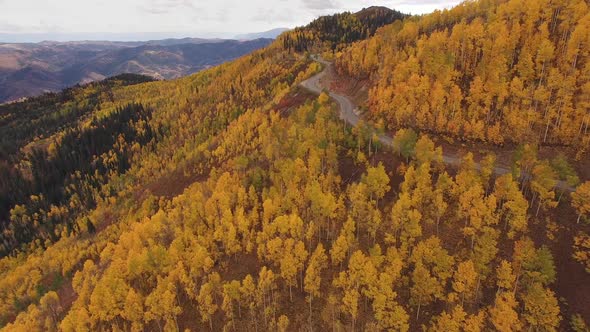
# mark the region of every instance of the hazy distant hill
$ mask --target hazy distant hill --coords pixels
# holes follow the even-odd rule
[[[243,41],[215,39],[185,38],[176,39],[153,40],[142,42],[83,41],[73,42],[58,42],[46,41],[39,43],[10,44],[10,43],[0,44],[0,103],[24,97],[37,95],[48,91],[55,91],[79,83],[86,83],[122,73],[132,73],[148,75],[158,79],[169,79],[181,77],[241,56],[268,45],[272,39],[258,39]]]
[[[289,30],[288,28],[277,28],[268,31],[256,33],[243,34],[237,35],[236,34],[235,39],[242,40],[251,40],[261,38],[269,38],[274,39],[276,38],[282,33]]]

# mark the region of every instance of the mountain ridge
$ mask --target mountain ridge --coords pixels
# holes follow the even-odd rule
[[[35,44],[0,44],[0,102],[5,102],[46,92],[56,91],[78,83],[86,83],[126,72],[149,75],[159,79],[171,79],[184,76],[238,57],[270,44],[272,39],[256,39],[243,41],[214,39],[184,38],[139,42],[47,42]]]

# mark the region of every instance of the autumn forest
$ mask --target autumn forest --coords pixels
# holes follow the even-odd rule
[[[0,330],[9,331],[589,331],[590,314],[590,5],[585,0],[475,0],[426,15],[408,15],[381,7],[323,17],[280,35],[271,45],[232,61],[177,80],[156,81],[146,76],[127,74],[0,106]],[[342,117],[341,94],[350,99],[360,120],[354,125]],[[301,84],[322,74],[323,93],[317,94]]]

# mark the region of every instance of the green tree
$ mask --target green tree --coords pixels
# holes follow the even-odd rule
[[[414,150],[417,142],[417,134],[411,129],[400,129],[395,133],[393,140],[393,148],[395,152],[406,158],[406,161],[409,161],[409,158],[414,154]]]
[[[441,147],[436,147],[433,141],[426,135],[422,135],[415,144],[414,151],[415,149],[415,155],[418,166],[425,164],[432,165],[430,164],[442,165],[443,161],[443,155]]]
[[[533,167],[532,173],[531,188],[535,194],[533,198],[533,203],[536,196],[538,199],[538,206],[536,212],[537,216],[541,207],[554,207],[558,204],[555,200],[555,194],[554,189],[557,183],[557,176],[555,172],[548,162],[542,162]]]
[[[557,174],[559,178],[559,180],[574,188],[581,182],[575,170],[570,163],[569,163],[564,155],[561,154],[554,158],[550,162],[551,166]],[[560,188],[560,192],[558,202],[560,202],[563,195],[567,190]]]

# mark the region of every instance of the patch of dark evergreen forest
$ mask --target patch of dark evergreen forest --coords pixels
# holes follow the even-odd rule
[[[336,50],[339,46],[349,44],[356,41],[368,38],[374,35],[378,28],[392,23],[397,20],[402,20],[408,16],[400,12],[383,7],[370,7],[356,13],[345,12],[329,16],[323,16],[315,20],[308,25],[304,27],[297,28],[282,35],[283,48],[300,52],[307,51],[318,43],[327,43],[332,50]]]
[[[57,93],[47,93],[37,97],[28,98],[24,101],[0,105],[0,146],[0,160],[8,161],[13,160],[15,155],[21,148],[35,139],[48,137],[61,130],[67,129],[77,122],[81,117],[89,114],[99,106],[102,98],[112,98],[112,89],[116,87],[138,84],[153,81],[151,77],[134,74],[122,74],[100,81],[81,86],[77,85]]]
[[[129,169],[133,145],[146,146],[153,146],[163,130],[150,127],[151,111],[140,104],[130,104],[102,118],[93,118],[89,126],[69,128],[58,142],[53,142],[49,149],[34,149],[27,157],[31,174],[26,174],[11,167],[5,162],[0,164],[1,172],[10,176],[0,178],[0,248],[0,257],[8,254],[19,248],[25,249],[27,244],[35,240],[57,240],[65,230],[67,233],[80,232],[80,227],[75,222],[77,215],[95,207],[97,198],[114,194],[112,189],[101,188],[111,176],[125,173]]]

